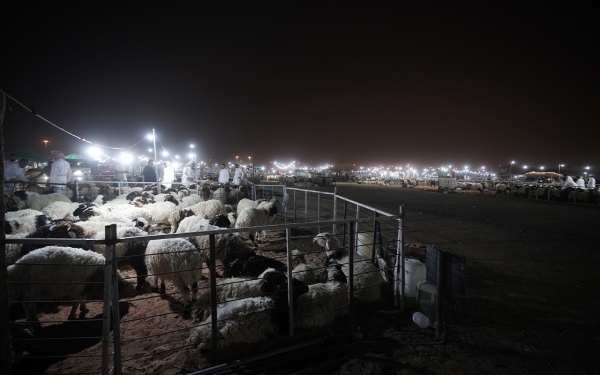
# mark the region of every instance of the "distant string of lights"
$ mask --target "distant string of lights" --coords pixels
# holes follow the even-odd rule
[[[291,168],[295,163],[295,161],[292,161],[291,163],[286,166],[278,163],[276,162],[274,162],[274,164],[277,168],[285,170]]]

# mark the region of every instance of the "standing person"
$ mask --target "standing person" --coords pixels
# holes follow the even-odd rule
[[[585,188],[585,183],[582,177],[578,176],[576,178],[576,183],[578,188]]]
[[[577,187],[577,185],[570,176],[566,176],[564,177],[564,181],[562,184],[561,189],[564,189],[562,190],[572,187]]]
[[[9,194],[17,190],[18,182],[28,182],[29,180],[25,177],[25,173],[27,169],[28,161],[27,159],[22,159],[17,162],[7,162],[4,167],[4,181],[5,179],[4,192],[5,194]]]
[[[51,165],[50,172],[49,184],[53,186],[55,192],[61,194],[66,195],[66,184],[71,181],[72,175],[72,171],[69,163],[65,160],[63,152],[57,150],[53,150],[50,154],[53,161]],[[59,185],[52,185],[53,184],[61,184]]]
[[[115,169],[114,174],[115,172],[115,178],[118,182],[120,187],[121,186],[128,186],[126,172],[126,167],[121,163],[123,162],[117,162],[115,165]]]
[[[175,177],[174,169],[171,166],[169,161],[164,161],[163,163],[163,167],[161,170],[160,174],[159,181],[164,184],[167,189],[171,188],[173,182]]]
[[[187,187],[190,183],[194,181],[196,175],[195,170],[196,165],[194,161],[191,161],[187,163],[183,169],[182,174],[182,183]]]
[[[233,179],[233,184],[236,185],[240,185],[243,177],[244,177],[244,172],[243,170],[238,163],[236,163],[234,164],[235,168]]]
[[[222,184],[228,183],[229,181],[230,176],[225,164],[221,164],[221,169],[219,175],[218,182]]]
[[[146,166],[144,166],[144,168],[142,172],[142,182],[147,183],[156,183],[157,181],[157,177],[156,170],[154,165],[154,161],[153,159],[149,159]]]
[[[92,180],[99,181],[101,173],[99,167],[100,162],[101,161],[97,160],[91,163],[91,172]]]
[[[589,179],[587,183],[587,188],[593,190],[595,190],[596,186],[596,182],[594,177],[593,175],[589,175]]]

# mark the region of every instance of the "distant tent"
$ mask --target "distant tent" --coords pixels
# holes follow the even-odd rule
[[[72,154],[67,155],[66,154],[65,159],[85,159],[84,157],[74,153]]]
[[[12,153],[16,154],[17,158],[17,159],[26,158],[30,161],[33,161],[39,163],[44,163],[48,162],[48,158],[45,157],[32,150],[29,148],[23,148],[25,149],[21,149],[13,151],[5,152],[4,155],[4,160],[8,160],[10,154]]]

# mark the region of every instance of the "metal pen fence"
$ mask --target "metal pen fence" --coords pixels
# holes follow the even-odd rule
[[[99,359],[85,364],[90,373],[121,374],[129,363],[145,357],[202,346],[209,347],[214,354],[221,339],[219,328],[227,319],[219,314],[230,301],[223,301],[218,289],[224,286],[216,281],[218,276],[224,274],[223,264],[217,265],[216,237],[222,234],[266,230],[281,233],[285,239],[285,252],[273,257],[285,265],[289,285],[293,284],[292,277],[302,278],[302,273],[322,274],[328,270],[320,261],[327,256],[324,250],[311,244],[314,234],[328,231],[339,240],[342,249],[349,249],[349,265],[347,271],[347,301],[336,305],[329,313],[335,316],[352,316],[356,298],[369,293],[369,288],[383,291],[383,298],[389,298],[393,305],[403,307],[404,273],[404,258],[402,250],[402,206],[398,215],[392,215],[347,199],[336,194],[277,186],[258,185],[254,194],[259,199],[279,198],[280,214],[278,224],[263,227],[245,228],[127,238],[117,238],[116,225],[107,226],[105,240],[40,240],[10,239],[9,243],[65,244],[89,248],[93,244],[106,244],[104,279],[110,281],[103,284],[102,315],[98,317],[77,320],[78,324],[102,322],[101,330],[91,330],[89,335],[66,337],[59,335],[54,338],[44,336],[44,340],[76,340],[80,339],[101,340],[101,356],[88,346],[76,354],[61,353],[57,356],[39,356],[45,363],[72,360],[79,357]],[[132,276],[127,270],[123,275],[116,266],[127,261],[129,256],[117,256],[116,244],[153,240],[209,236],[208,247],[199,250],[209,254],[206,280],[191,288],[190,292],[200,292],[199,302],[208,297],[209,303],[186,307],[177,296],[183,292],[169,285],[169,289],[158,293],[134,292],[131,286],[121,295],[118,284],[130,285],[128,281],[139,276],[162,277],[162,273]],[[315,319],[311,312],[324,301],[341,297],[343,293],[331,293],[325,297],[314,294],[297,302],[299,314],[292,309],[293,288],[287,288],[287,330],[291,337],[303,326],[310,326]],[[163,331],[159,329],[143,334],[130,327],[135,322],[159,323],[175,314],[189,316],[194,310],[197,322],[185,320],[174,329]],[[163,313],[146,315],[141,311],[128,315],[123,306],[142,306],[156,300],[169,302]],[[294,262],[293,250],[301,244],[307,250],[303,253],[309,257],[310,269],[294,273],[292,266]],[[365,286],[354,281],[371,273],[382,274],[379,284]],[[193,343],[187,342],[191,329],[211,332],[204,339]],[[122,345],[139,347],[131,357],[122,357]],[[355,266],[360,268],[361,261],[371,264],[370,271],[355,271]],[[57,323],[64,324],[66,320],[41,321],[44,326]],[[84,300],[72,299],[61,303],[78,303]],[[256,277],[239,283],[260,282]],[[176,270],[174,274],[191,270],[185,268]],[[99,299],[87,302],[99,304]],[[242,313],[236,319],[245,319]]]

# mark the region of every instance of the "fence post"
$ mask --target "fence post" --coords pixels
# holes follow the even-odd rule
[[[358,243],[358,234],[360,230],[359,223],[357,222],[356,221],[355,226],[354,238],[353,240],[355,244]],[[356,219],[358,220],[360,217],[360,207],[357,203],[356,208]]]
[[[105,227],[106,253],[111,253],[111,269],[112,267],[111,289],[112,306],[113,344],[114,356],[113,354],[115,374],[120,375],[122,374],[121,342],[120,339],[120,313],[119,309],[118,278],[116,249],[117,231],[117,224],[112,224],[109,226]]]
[[[333,212],[333,221],[335,221],[337,217],[337,187],[335,187],[334,190]],[[333,225],[333,235],[335,236],[337,233],[337,225]]]
[[[346,246],[346,241],[347,229],[345,224],[344,227],[342,241],[342,247],[345,248]],[[348,219],[347,218],[347,205],[348,203],[345,199],[344,202],[344,220]]]
[[[405,308],[404,297],[405,280],[404,275],[405,269],[403,245],[404,243],[403,237],[404,215],[404,205],[400,205],[399,209],[398,230],[398,240],[396,252],[396,260],[394,270],[395,277],[394,288],[396,297],[400,296],[400,309],[402,310]],[[398,306],[398,298],[395,298],[394,301],[395,306]]]
[[[110,345],[110,320],[111,310],[110,306],[111,302],[112,265],[113,259],[113,253],[108,251],[108,245],[106,245],[104,271],[104,295],[103,316],[102,339],[102,356],[101,375],[108,375],[109,369]],[[105,243],[108,243],[108,233],[111,226],[105,226]]]
[[[348,277],[349,299],[349,314],[351,325],[353,324],[353,303],[354,299],[353,295],[354,289],[354,282],[353,278],[354,272],[354,248],[355,244],[354,239],[354,223],[350,222],[352,223],[348,223],[349,243],[349,258]],[[351,326],[351,329],[355,328]]]
[[[296,217],[296,211],[297,213],[296,204],[296,191],[294,188],[294,206],[293,204],[294,210],[294,219],[293,223],[296,223],[297,222]]]
[[[309,191],[305,190],[305,196],[304,211],[304,215],[305,217],[304,221],[305,223],[309,221],[307,220],[308,206],[308,192]]]
[[[210,284],[211,316],[212,351],[215,355],[217,348],[218,333],[217,312],[217,306],[216,275],[216,250],[215,235],[210,233],[209,238],[209,252],[210,256],[209,260]]]
[[[286,237],[287,267],[288,291],[288,306],[289,328],[289,334],[292,338],[294,333],[293,310],[293,282],[292,280],[293,276],[292,272],[293,268],[292,255],[292,244],[291,239],[292,237],[291,228],[286,228]]]
[[[319,192],[317,202],[317,222],[320,222],[320,207],[321,195]],[[321,233],[321,228],[319,224],[318,228],[318,232]]]

